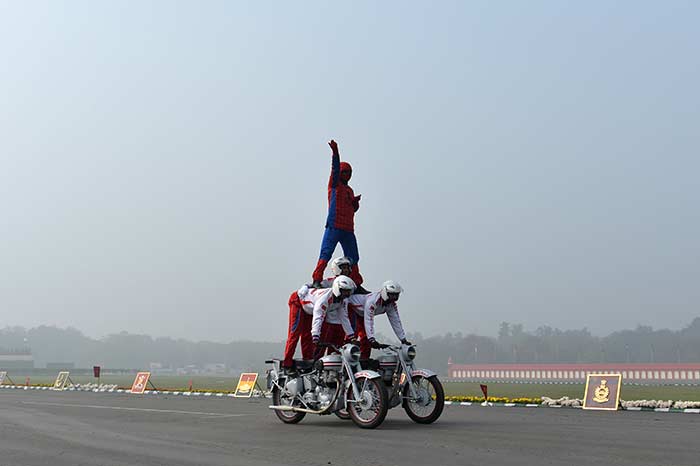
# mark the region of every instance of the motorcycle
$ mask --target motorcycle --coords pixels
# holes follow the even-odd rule
[[[288,424],[298,423],[308,414],[325,415],[345,411],[357,426],[370,429],[375,428],[382,423],[388,411],[388,400],[387,391],[380,374],[372,370],[363,370],[359,364],[360,353],[359,346],[349,343],[339,347],[334,345],[321,343],[318,348],[331,348],[338,352],[321,357],[317,361],[294,360],[294,366],[291,371],[282,371],[280,359],[273,359],[265,362],[273,366],[268,373],[268,387],[272,392],[273,405],[269,406],[281,421]]]
[[[362,360],[363,367],[380,373],[388,391],[389,401],[389,409],[401,405],[411,419],[417,423],[428,424],[435,422],[441,416],[444,406],[444,390],[435,372],[425,369],[416,368],[414,362],[416,355],[416,349],[414,345],[404,345],[396,346],[381,344],[376,344],[377,348],[387,350],[376,359]],[[343,419],[349,419],[348,414],[341,410],[335,413]]]

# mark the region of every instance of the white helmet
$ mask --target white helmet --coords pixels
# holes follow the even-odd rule
[[[381,296],[384,301],[388,300],[388,293],[401,293],[403,290],[399,283],[391,280],[390,280],[383,283],[381,290]]]
[[[350,290],[351,294],[355,290],[356,286],[354,282],[351,278],[344,276],[339,276],[333,280],[332,287],[332,292],[335,297],[339,297],[342,290]]]
[[[351,267],[352,263],[350,259],[346,257],[338,257],[331,262],[331,270],[333,274],[333,275],[337,276],[341,275],[341,266],[347,265]]]

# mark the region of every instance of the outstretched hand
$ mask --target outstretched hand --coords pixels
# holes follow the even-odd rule
[[[328,144],[334,153],[337,153],[338,151],[338,146],[336,141],[335,140],[331,140]]]

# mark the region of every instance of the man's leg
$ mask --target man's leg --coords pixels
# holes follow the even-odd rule
[[[328,343],[331,336],[332,330],[327,322],[323,322],[319,339],[319,343]],[[314,355],[313,359],[318,359],[323,356],[326,352],[326,348],[320,348],[316,345],[314,348]]]
[[[338,324],[329,324],[330,329],[329,342],[339,347],[343,345],[345,337],[345,333],[342,327],[342,325]]]
[[[351,231],[342,231],[341,235],[339,239],[345,256],[349,258],[352,262],[350,278],[353,280],[358,287],[363,283],[363,278],[359,271],[359,253],[355,234]]]
[[[328,262],[331,258],[336,246],[339,241],[338,234],[339,230],[330,227],[326,227],[323,236],[319,258],[315,269],[312,274],[312,280],[315,282],[321,282],[323,279],[323,274]]]
[[[290,368],[293,364],[293,359],[297,343],[301,334],[302,327],[300,324],[304,313],[296,291],[291,294],[288,302],[289,306],[289,319],[288,336],[285,348],[283,364],[283,367]]]
[[[312,316],[303,311],[303,308],[300,314],[302,314],[301,321],[301,343],[302,355],[303,359],[308,360],[313,359],[314,353],[314,347],[311,334]]]
[[[364,320],[362,316],[357,316],[357,324],[355,330],[355,334],[359,341],[360,345],[360,359],[369,359],[371,354],[371,346],[367,338],[365,329],[364,324]]]

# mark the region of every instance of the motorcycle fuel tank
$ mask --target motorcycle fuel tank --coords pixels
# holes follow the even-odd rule
[[[341,355],[337,354],[331,354],[320,358],[323,363],[323,368],[326,370],[340,370],[342,367]]]

